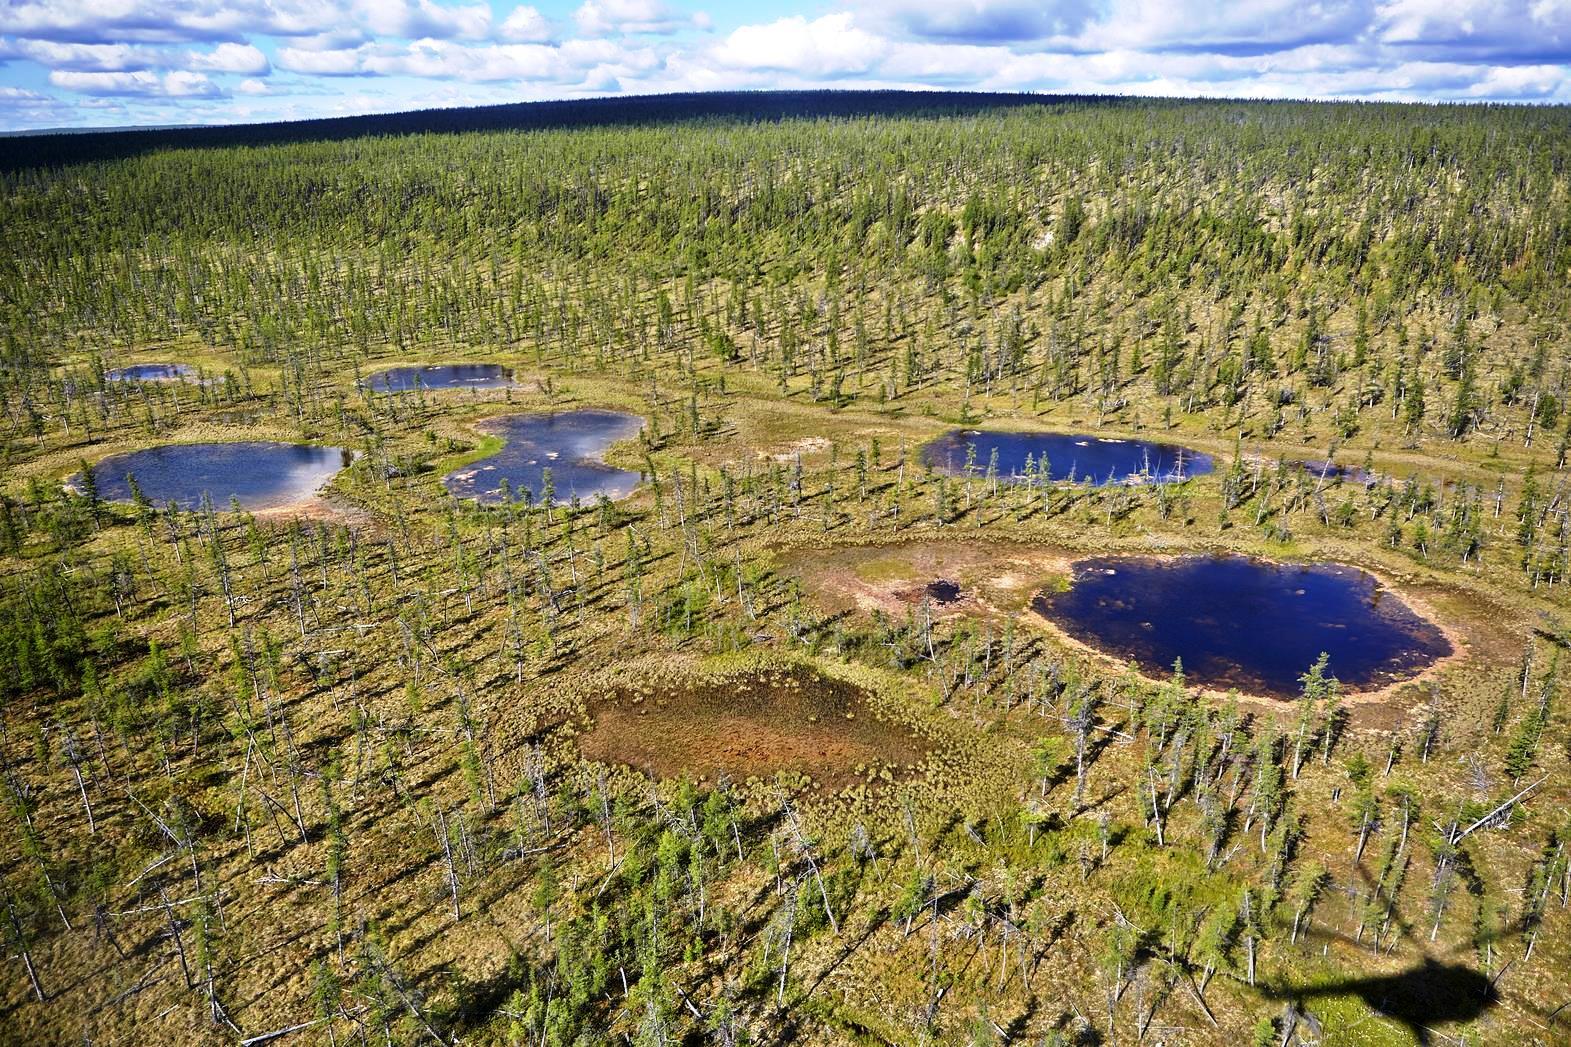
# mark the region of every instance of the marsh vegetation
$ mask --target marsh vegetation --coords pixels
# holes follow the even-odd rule
[[[1025,99],[937,111],[829,98],[759,97],[699,120],[305,140],[310,128],[261,129],[249,147],[173,132],[134,148],[58,143],[0,175],[0,799],[0,1040],[29,1043],[954,1043],[1278,1043],[1315,1023],[1345,1043],[1554,1043],[1571,1034],[1566,613],[1571,479],[1571,146],[1565,109]],[[1186,636],[1109,638],[1112,659],[1046,626],[1030,603],[1097,599],[1084,560],[1154,556],[1207,568],[1149,568],[1168,608],[1212,602],[1215,623],[1131,610],[1124,626],[1205,626],[1233,666],[1205,665]],[[475,364],[517,376],[507,387],[365,381],[390,369]],[[311,505],[264,511],[249,493],[278,483],[272,454],[308,459]],[[924,448],[971,433],[1009,433],[1034,468],[985,448],[936,463]],[[115,369],[174,362],[200,381],[115,381]],[[1064,483],[1126,472],[1138,449],[1143,483]],[[1268,653],[1261,689],[1233,674]]]

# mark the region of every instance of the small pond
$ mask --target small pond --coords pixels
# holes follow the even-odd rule
[[[1300,691],[1299,678],[1324,650],[1330,655],[1329,668],[1348,690],[1374,689],[1415,674],[1453,650],[1445,635],[1362,569],[1336,564],[1278,564],[1238,555],[1165,558],[1105,557],[1078,561],[1068,590],[1039,594],[1032,607],[1070,636],[1120,660],[1134,660],[1147,675],[1165,677],[1180,657],[1190,683],[1220,690],[1235,687],[1247,693],[1294,698]]]
[[[961,596],[960,586],[954,581],[947,579],[937,579],[927,583],[923,588],[923,594],[935,603],[942,606],[952,604],[958,601]]]
[[[195,376],[196,372],[190,365],[170,363],[147,363],[111,369],[105,372],[106,380],[116,382],[162,382],[181,381]]]
[[[129,502],[131,495],[127,475],[134,476],[144,496],[160,506],[171,501],[186,509],[199,507],[203,493],[209,494],[216,509],[228,510],[232,495],[247,509],[273,508],[301,501],[312,495],[352,460],[352,452],[338,448],[270,442],[228,442],[166,445],[109,457],[92,467],[100,498]]]
[[[459,388],[483,390],[507,388],[513,385],[510,369],[497,364],[449,364],[428,366],[402,366],[375,373],[364,381],[367,386],[377,392],[403,392],[418,388],[431,391]]]
[[[999,477],[1016,480],[1038,472],[1045,461],[1049,481],[1087,481],[1098,485],[1148,479],[1167,481],[1211,472],[1213,464],[1210,456],[1184,447],[1134,439],[1117,439],[1079,434],[979,430],[952,430],[923,446],[923,460],[938,470],[954,475],[965,475],[969,459],[977,477],[985,474],[995,450]]]
[[[580,410],[548,414],[523,414],[500,416],[481,424],[482,431],[505,440],[499,451],[453,472],[443,479],[448,490],[456,496],[493,504],[501,500],[501,483],[505,478],[518,498],[525,489],[534,501],[544,498],[545,474],[549,469],[553,501],[567,504],[575,495],[586,503],[602,493],[613,500],[630,494],[640,480],[640,473],[608,466],[603,460],[604,452],[615,443],[635,437],[644,425],[640,416],[605,410]]]

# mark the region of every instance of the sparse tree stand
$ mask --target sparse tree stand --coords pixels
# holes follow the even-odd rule
[[[605,125],[169,149],[5,172],[0,357],[0,788],[12,829],[0,837],[10,1021],[39,1041],[208,1038],[306,1042],[729,1043],[870,1035],[935,1043],[1292,1039],[1324,1009],[1367,1031],[1401,1016],[1342,986],[1286,1006],[1321,968],[1409,980],[1421,954],[1491,980],[1500,1004],[1422,1035],[1476,1041],[1554,1038],[1569,1027],[1564,999],[1536,1000],[1567,965],[1566,715],[1560,680],[1570,520],[1565,171],[1571,167],[1564,109],[928,98],[730,98],[747,115],[654,121],[635,104]],[[1297,702],[1237,700],[1112,664],[1042,627],[1028,601],[1062,574],[1058,549],[1086,555],[1153,549],[1360,562],[1454,621],[1457,656],[1388,699],[1342,696],[1340,646],[1305,667]],[[298,440],[357,452],[310,511],[167,501],[159,476],[117,477],[111,454],[215,439]],[[627,499],[583,495],[585,463],[564,452],[478,505],[442,485],[454,468],[501,474],[477,430],[495,414],[632,410],[645,427],[602,464],[643,474]],[[1213,458],[1175,483],[1107,484],[1074,461],[976,456],[951,476],[922,446],[955,426],[1161,437]],[[391,366],[431,361],[501,363],[512,388],[380,392],[368,378]],[[113,369],[149,359],[192,362],[200,382],[120,382]],[[696,727],[680,722],[689,679],[724,693]],[[925,595],[934,574],[960,583],[954,603]],[[74,156],[121,140],[74,135]]]
[[[30,988],[36,1000],[42,1004],[47,998],[38,978],[31,954],[30,947],[22,922],[17,913],[15,897],[7,891],[5,899],[8,944],[25,970]]]

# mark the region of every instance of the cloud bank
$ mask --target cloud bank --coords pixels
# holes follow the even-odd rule
[[[1571,102],[1571,0],[1266,0],[1229,4],[1191,0],[850,0],[720,15],[672,0],[581,0],[575,5],[477,0],[0,0],[0,128],[151,123],[228,122],[619,93],[786,87],[892,87],[1167,95],[1538,102]]]

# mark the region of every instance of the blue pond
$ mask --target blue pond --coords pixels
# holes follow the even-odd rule
[[[195,375],[195,369],[188,365],[168,363],[154,363],[133,365],[109,370],[105,372],[105,378],[110,381],[123,382],[157,382],[180,381]]]
[[[1453,651],[1444,634],[1362,570],[1337,564],[1276,564],[1247,557],[1232,555],[1167,558],[1107,557],[1079,561],[1068,591],[1040,593],[1032,607],[1070,636],[1121,660],[1132,660],[1148,675],[1165,677],[1180,657],[1189,682],[1218,690],[1235,687],[1247,693],[1294,698],[1300,691],[1299,678],[1323,651],[1330,655],[1329,670],[1350,690],[1373,689],[1410,676]]]
[[[1089,481],[1094,484],[1120,483],[1143,478],[1164,481],[1211,472],[1213,463],[1209,455],[1178,446],[1133,439],[1112,439],[1088,435],[1031,432],[954,430],[935,439],[923,447],[923,460],[942,472],[963,476],[973,447],[975,475],[984,475],[995,449],[998,456],[998,474],[1005,479],[1025,477],[1028,456],[1035,470],[1046,457],[1050,481]]]
[[[550,470],[554,502],[567,503],[575,496],[586,502],[601,494],[616,500],[632,492],[641,477],[639,473],[611,467],[602,460],[606,450],[615,443],[636,436],[644,424],[639,416],[604,410],[581,410],[561,413],[508,415],[492,419],[480,426],[484,432],[502,437],[505,444],[497,453],[450,473],[443,481],[449,491],[457,496],[494,504],[501,501],[501,482],[505,477],[517,498],[526,490],[534,501],[542,501],[545,470]]]
[[[101,498],[129,502],[131,495],[127,475],[134,476],[144,496],[159,505],[172,501],[186,509],[198,507],[205,492],[218,510],[228,509],[232,495],[247,509],[265,509],[291,504],[310,496],[350,462],[353,453],[337,448],[269,442],[169,444],[106,458],[92,467]]]
[[[397,367],[371,375],[364,384],[378,392],[401,392],[419,388],[431,391],[459,388],[478,389],[497,389],[510,387],[513,383],[510,371],[499,364],[453,364],[445,365]]]

